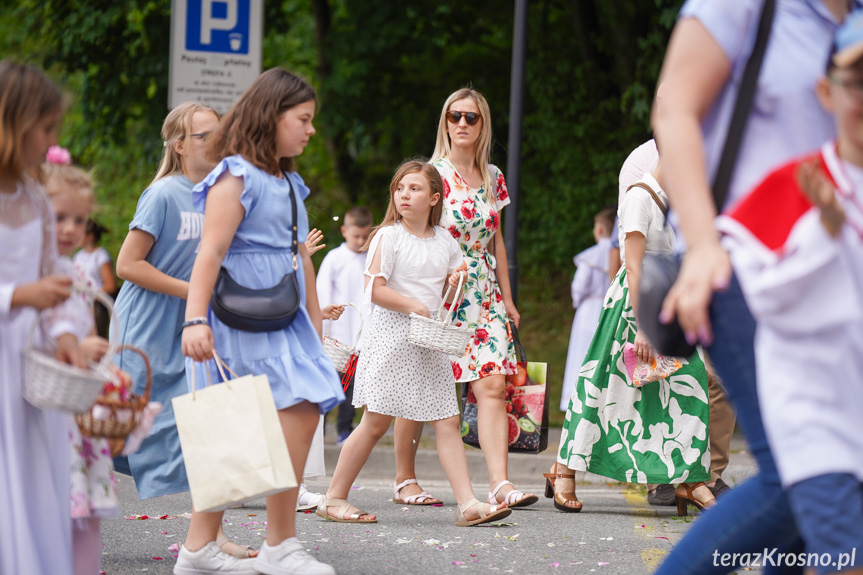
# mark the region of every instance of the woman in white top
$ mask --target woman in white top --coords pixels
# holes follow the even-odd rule
[[[607,291],[598,326],[581,368],[565,419],[556,466],[548,475],[546,496],[554,495],[554,507],[566,512],[577,512],[582,509],[574,491],[574,471],[587,471],[624,482],[668,484],[680,484],[676,493],[679,514],[685,514],[687,502],[703,508],[714,504],[713,496],[703,482],[710,480],[710,458],[708,432],[709,406],[705,365],[697,353],[689,358],[677,358],[681,366],[669,376],[636,388],[623,359],[625,346],[633,344],[639,361],[650,364],[656,357],[651,345],[638,329],[636,319],[642,262],[645,253],[671,253],[675,234],[665,223],[666,197],[659,183],[661,172],[661,161],[652,173],[647,173],[628,189],[619,210],[619,233],[623,266]]]

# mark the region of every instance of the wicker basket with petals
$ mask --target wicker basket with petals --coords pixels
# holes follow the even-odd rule
[[[451,311],[444,315],[444,303],[449,296],[452,286],[448,286],[446,293],[436,314],[436,318],[427,318],[415,313],[410,314],[411,322],[409,336],[409,342],[415,345],[454,356],[462,356],[474,332],[467,327],[458,327],[453,324],[459,305],[460,298],[452,304]],[[460,273],[456,294],[461,294],[463,280],[465,273]]]
[[[111,347],[99,363],[91,363],[86,370],[72,366],[55,359],[52,354],[34,347],[34,336],[40,320],[38,316],[34,321],[23,353],[23,377],[22,395],[29,403],[41,409],[61,411],[71,413],[80,413],[88,411],[96,399],[104,384],[111,376],[111,367],[114,351]],[[109,298],[100,292],[84,289],[82,290],[99,300],[113,315],[113,306]]]
[[[343,306],[349,306],[354,308],[360,316],[360,324],[352,346],[330,337],[330,328],[332,321],[328,324],[323,341],[323,346],[325,351],[332,361],[338,373],[344,372],[352,356],[357,354],[356,347],[362,334],[363,320],[362,313],[357,305],[351,303],[347,303]]]
[[[112,440],[124,440],[136,427],[142,412],[149,402],[152,383],[152,372],[150,363],[146,354],[138,348],[127,344],[117,346],[116,351],[128,350],[136,353],[142,357],[145,365],[146,375],[145,389],[143,395],[132,394],[127,400],[115,399],[102,396],[97,398],[91,410],[76,415],[76,421],[83,436],[102,438]],[[112,451],[117,450],[117,444],[112,444]],[[118,449],[122,449],[121,443]]]

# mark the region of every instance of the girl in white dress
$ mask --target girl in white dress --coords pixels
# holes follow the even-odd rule
[[[56,249],[54,218],[41,186],[32,176],[45,158],[49,147],[56,143],[56,132],[62,113],[62,97],[55,85],[37,69],[0,60],[0,246],[0,351],[0,504],[5,524],[0,531],[0,574],[35,573],[72,575],[69,467],[66,416],[34,407],[22,398],[22,352],[38,312],[53,307],[69,298],[72,279],[55,272]],[[86,366],[76,337],[60,325],[49,326],[58,359],[80,367]]]
[[[101,571],[100,519],[119,517],[120,507],[110,448],[106,439],[82,436],[73,418],[67,418],[71,481],[71,514],[73,521],[73,555],[76,575],[91,575]],[[67,266],[69,275],[78,283],[93,285],[85,272],[75,267],[70,257],[73,251],[81,245],[84,237],[88,218],[93,207],[93,185],[89,175],[70,164],[68,152],[56,146],[49,149],[48,160],[43,168],[46,177],[45,188],[55,214],[58,252],[60,257],[57,264]],[[88,297],[76,293],[62,305],[50,310],[44,315],[69,324],[81,343],[81,349],[89,360],[98,362],[107,351],[108,341],[95,335],[92,303]]]
[[[353,507],[346,499],[352,485],[378,440],[384,435],[395,417],[418,421],[430,421],[435,429],[439,457],[458,501],[456,526],[469,526],[505,517],[512,511],[504,506],[481,503],[474,497],[459,429],[459,413],[452,369],[447,355],[409,344],[410,312],[428,317],[440,307],[446,278],[454,288],[464,264],[458,244],[439,224],[442,210],[443,183],[436,169],[427,163],[411,159],[400,166],[390,185],[390,200],[383,223],[373,232],[369,240],[366,270],[366,301],[376,304],[357,367],[352,405],[366,408],[360,423],[344,444],[328,492],[318,506],[317,515],[333,521],[352,523],[376,523],[376,516]]]

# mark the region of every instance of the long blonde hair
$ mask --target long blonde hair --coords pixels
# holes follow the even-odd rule
[[[194,102],[186,102],[176,107],[168,114],[163,123],[161,134],[164,150],[160,165],[154,178],[153,183],[165,177],[183,172],[183,158],[174,148],[174,143],[178,140],[189,135],[192,129],[191,125],[194,114],[198,112],[211,112],[218,118],[218,112],[213,108]]]
[[[435,167],[421,159],[409,159],[402,162],[397,169],[392,179],[389,189],[389,200],[383,221],[373,229],[366,243],[360,251],[367,251],[373,239],[380,229],[394,224],[403,217],[397,211],[394,196],[402,179],[408,174],[420,172],[425,175],[430,187],[430,195],[439,194],[438,203],[431,207],[427,224],[432,227],[439,225],[443,210],[443,181],[438,171]]]
[[[475,156],[475,164],[482,176],[482,185],[489,202],[494,205],[496,195],[495,180],[489,168],[491,157],[492,131],[490,109],[486,100],[480,92],[472,88],[464,87],[451,94],[444,103],[440,117],[435,147],[431,161],[433,162],[444,158],[449,159],[451,154],[451,143],[447,128],[447,121],[446,114],[454,102],[467,98],[473,99],[476,104],[481,116],[481,129],[479,138],[476,143]]]

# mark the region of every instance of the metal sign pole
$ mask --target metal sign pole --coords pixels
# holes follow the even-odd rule
[[[518,299],[518,264],[517,260],[518,248],[518,217],[521,189],[521,153],[523,100],[527,34],[528,0],[516,0],[512,55],[510,117],[508,145],[508,159],[506,180],[511,202],[505,213],[505,230],[504,237],[507,250],[508,270],[513,300],[517,305]]]

